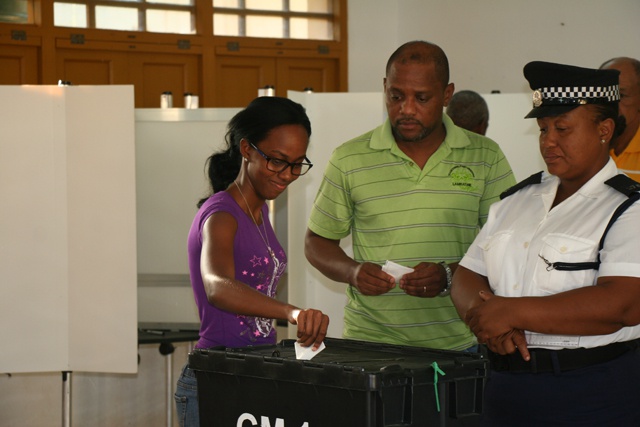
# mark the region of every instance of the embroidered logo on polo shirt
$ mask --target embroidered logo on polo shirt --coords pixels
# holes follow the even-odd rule
[[[472,170],[465,166],[457,165],[450,169],[449,174],[451,181],[452,186],[462,190],[469,191],[475,190],[474,180],[475,176]]]

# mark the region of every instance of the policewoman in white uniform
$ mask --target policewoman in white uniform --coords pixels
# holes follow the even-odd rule
[[[640,426],[640,357],[637,340],[640,336],[640,204],[640,185],[619,173],[609,154],[610,142],[624,129],[624,120],[618,116],[618,73],[536,61],[524,66],[524,75],[533,90],[533,108],[525,118],[535,118],[540,129],[539,148],[549,172],[536,174],[503,194],[502,200],[492,205],[487,222],[462,260],[454,276],[451,296],[460,315],[477,337],[489,349],[490,373],[485,389],[485,404],[482,422],[484,426]],[[622,214],[613,214],[623,203]]]

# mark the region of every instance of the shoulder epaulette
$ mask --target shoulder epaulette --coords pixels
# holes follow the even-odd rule
[[[640,183],[623,174],[619,174],[604,182],[606,184],[629,197],[634,193],[640,192]]]
[[[604,183],[629,197],[622,204],[617,207],[605,228],[603,235],[599,243],[599,251],[603,250],[604,241],[607,234],[615,221],[633,204],[640,199],[640,184],[627,176],[623,174],[618,174]],[[600,260],[600,251],[598,254],[598,263]]]
[[[541,183],[543,171],[539,172],[534,174],[511,187],[500,194],[500,198],[501,200],[530,185],[537,184]]]

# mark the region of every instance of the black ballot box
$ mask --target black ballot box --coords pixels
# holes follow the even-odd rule
[[[483,390],[489,363],[478,354],[328,338],[324,341],[327,348],[310,360],[296,360],[294,340],[284,340],[275,345],[234,349],[221,347],[194,350],[189,356],[190,367],[196,372],[201,426],[242,427],[376,427],[407,426],[474,426],[478,424],[482,408]]]

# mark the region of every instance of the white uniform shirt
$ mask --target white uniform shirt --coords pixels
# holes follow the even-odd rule
[[[495,295],[509,297],[532,296],[546,296],[585,286],[594,286],[599,276],[627,276],[640,277],[640,200],[631,206],[615,223],[607,235],[601,255],[600,270],[564,271],[550,270],[542,257],[549,262],[596,262],[599,241],[609,220],[617,206],[627,199],[625,195],[603,183],[618,173],[614,162],[610,160],[601,170],[577,192],[550,211],[560,179],[544,173],[542,183],[528,186],[490,207],[489,219],[459,264],[487,278]],[[555,336],[527,333],[527,340],[531,347],[559,348],[594,347],[620,341],[626,341],[640,337],[640,326],[624,328],[610,335],[592,336]]]

